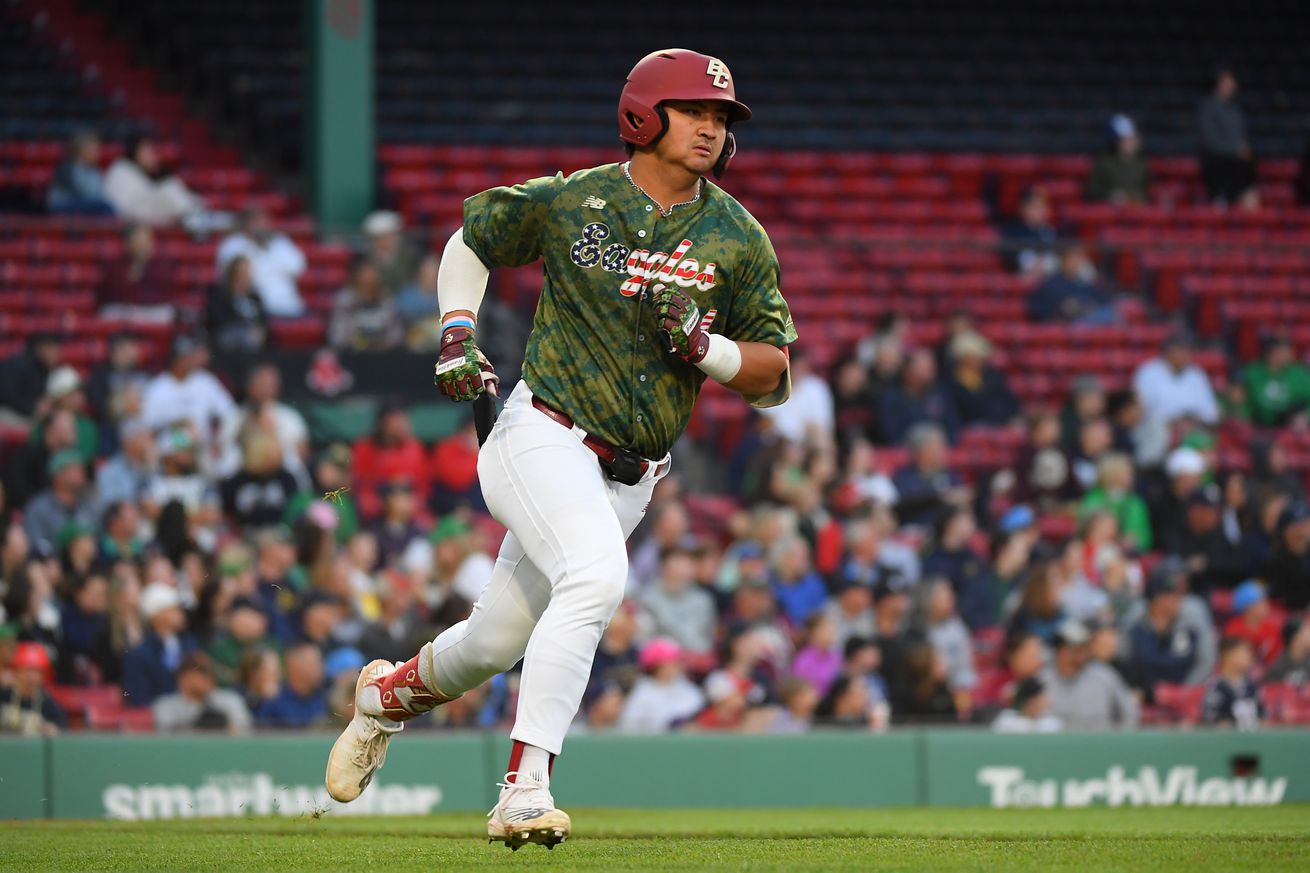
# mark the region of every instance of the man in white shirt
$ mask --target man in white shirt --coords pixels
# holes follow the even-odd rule
[[[304,314],[305,306],[298,293],[295,279],[306,270],[306,259],[300,248],[285,234],[276,231],[267,213],[259,206],[248,206],[238,214],[236,231],[224,239],[218,248],[216,258],[216,273],[221,278],[228,263],[235,257],[246,256],[250,261],[254,286],[268,314],[273,317],[297,317]]]
[[[1174,334],[1166,340],[1160,356],[1143,363],[1134,374],[1134,387],[1143,411],[1143,420],[1137,435],[1139,462],[1145,465],[1158,465],[1167,450],[1169,425],[1177,419],[1190,416],[1206,424],[1214,424],[1219,418],[1218,404],[1207,374],[1191,361],[1191,340],[1184,334]]]
[[[830,387],[824,379],[814,373],[807,355],[802,350],[792,350],[790,357],[792,380],[792,391],[787,403],[758,411],[772,420],[774,427],[782,437],[794,443],[811,445],[828,443],[835,428],[833,399]]]
[[[246,396],[240,425],[245,426],[251,419],[271,425],[274,430],[283,454],[283,466],[291,473],[302,488],[308,489],[311,481],[306,463],[309,451],[308,429],[304,417],[295,409],[279,400],[281,388],[281,373],[273,364],[259,364],[249,372],[246,385]]]
[[[168,369],[151,379],[144,392],[141,417],[153,431],[159,432],[180,421],[188,423],[201,442],[201,466],[212,476],[226,476],[235,470],[241,458],[234,442],[240,419],[238,408],[223,384],[206,368],[210,351],[202,338],[180,334],[173,341]]]

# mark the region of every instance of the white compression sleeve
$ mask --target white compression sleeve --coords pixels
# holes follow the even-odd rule
[[[721,383],[730,382],[738,373],[742,365],[742,357],[740,348],[736,342],[720,334],[710,334],[708,351],[705,357],[695,365],[713,379]]]
[[[442,255],[438,275],[437,290],[440,314],[444,315],[455,310],[467,310],[476,316],[485,293],[490,271],[463,240],[462,226],[449,238]]]

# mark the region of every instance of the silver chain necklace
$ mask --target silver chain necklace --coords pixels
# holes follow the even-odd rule
[[[662,217],[668,217],[676,208],[693,204],[699,201],[705,181],[703,177],[698,180],[696,192],[689,200],[674,204],[666,210],[633,179],[630,172],[630,161],[622,163],[622,173],[631,186],[654,204],[659,211]]]

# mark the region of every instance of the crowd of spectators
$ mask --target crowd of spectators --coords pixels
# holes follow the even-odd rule
[[[1195,690],[1196,720],[1250,729],[1273,717],[1266,687],[1307,688],[1310,678],[1310,515],[1303,472],[1290,469],[1284,437],[1310,424],[1310,372],[1279,333],[1217,393],[1181,328],[1113,391],[1092,375],[1074,378],[1060,408],[1022,408],[986,328],[962,311],[949,319],[939,345],[915,344],[911,320],[893,313],[824,371],[798,346],[791,355],[794,391],[788,405],[759,412],[721,468],[728,498],[709,498],[675,473],[662,482],[632,543],[628,591],[599,648],[576,731],[883,729],[903,724],[980,722],[1007,731],[1123,728],[1193,715],[1170,710],[1174,688]],[[302,250],[259,208],[217,217],[164,166],[152,142],[135,140],[103,178],[97,173],[97,140],[76,138],[49,194],[51,210],[124,216],[125,255],[105,270],[101,313],[128,324],[179,318],[160,288],[175,266],[156,252],[152,228],[179,223],[222,232],[200,330],[178,330],[162,372],[147,371],[139,341],[124,332],[86,378],[64,363],[58,337],[34,333],[22,353],[0,363],[0,423],[29,427],[27,440],[5,459],[0,504],[0,730],[36,733],[65,729],[79,690],[112,686],[159,731],[313,727],[348,718],[356,673],[370,659],[402,660],[466,615],[493,572],[499,529],[486,515],[476,481],[476,439],[469,424],[432,446],[418,441],[404,406],[384,407],[371,433],[353,443],[316,443],[299,411],[283,401],[278,368],[257,361],[270,344],[270,321],[308,312],[296,283],[308,267]],[[383,210],[364,221],[363,245],[329,311],[329,344],[360,353],[431,347],[438,261],[408,241],[400,215]],[[1043,187],[1031,188],[1002,229],[1006,265],[1032,280],[1031,320],[1105,325],[1119,320],[1119,299],[1085,247],[1064,237]],[[1249,152],[1232,74],[1224,72],[1199,110],[1210,198],[1252,206]],[[1087,184],[1089,200],[1143,203],[1148,181],[1137,123],[1121,114]],[[415,727],[490,727],[512,720],[518,680],[513,670],[415,722]],[[1009,435],[1014,451],[1002,465],[969,464],[966,436],[981,429]],[[1249,457],[1234,466],[1217,444],[1233,426],[1249,436]],[[211,349],[257,362],[239,374],[211,372]],[[675,451],[681,461],[711,451],[688,438]]]

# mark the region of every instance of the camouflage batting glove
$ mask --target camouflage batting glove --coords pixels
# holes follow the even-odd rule
[[[683,290],[675,286],[655,284],[651,292],[658,329],[666,344],[670,353],[689,363],[696,364],[704,359],[709,349],[709,335],[701,326],[701,314],[699,308]]]
[[[497,394],[498,378],[491,364],[479,348],[473,331],[461,326],[448,328],[442,335],[439,357],[435,367],[434,383],[442,393],[456,401],[471,401],[487,391]]]

